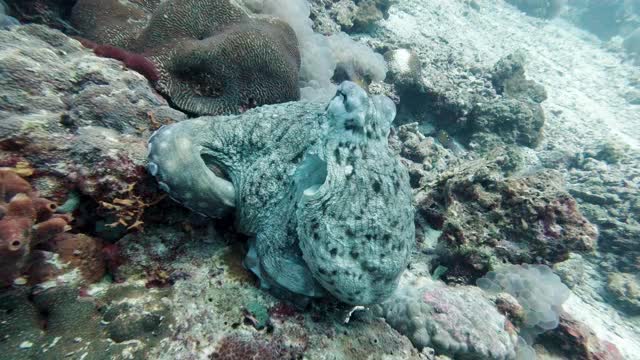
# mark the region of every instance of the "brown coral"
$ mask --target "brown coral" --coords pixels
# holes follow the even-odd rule
[[[73,267],[78,267],[87,281],[92,282],[97,281],[104,273],[104,265],[101,255],[101,243],[85,235],[74,235],[65,233],[70,229],[71,216],[66,214],[56,214],[57,205],[49,200],[39,197],[28,182],[10,170],[0,169],[0,287],[9,286],[19,277],[27,272],[34,274],[34,278],[44,280],[48,274],[55,271],[50,269],[44,270],[44,262],[50,257],[42,254],[43,250],[52,250]]]
[[[298,77],[300,58],[296,36],[292,29],[282,21],[269,17],[252,18],[236,5],[227,0],[174,0],[162,2],[154,1],[80,0],[73,9],[72,22],[86,37],[98,43],[111,45],[141,54],[153,62],[159,72],[159,80],[154,82],[157,90],[167,96],[180,109],[197,114],[218,114],[242,112],[252,107],[295,100],[299,98]]]

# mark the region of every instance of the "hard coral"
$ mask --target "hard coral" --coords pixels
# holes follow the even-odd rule
[[[300,63],[297,40],[294,32],[287,24],[274,18],[266,17],[249,17],[241,8],[227,0],[183,0],[134,2],[85,0],[79,0],[73,10],[72,21],[88,38],[102,45],[112,45],[106,52],[121,57],[128,66],[140,70],[153,80],[158,75],[155,87],[178,107],[190,113],[207,114],[239,113],[251,107],[294,100],[299,98],[298,75]],[[116,48],[121,48],[140,55],[129,54],[125,56]],[[147,59],[156,66],[151,67]]]

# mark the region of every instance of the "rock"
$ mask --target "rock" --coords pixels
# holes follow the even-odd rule
[[[449,268],[444,278],[475,279],[489,270],[494,262],[530,263],[543,262],[551,264],[568,259],[569,251],[589,251],[593,249],[598,234],[597,230],[578,210],[575,199],[564,190],[563,179],[559,172],[549,170],[528,176],[504,176],[501,166],[509,164],[508,155],[498,152],[486,158],[461,163],[442,172],[436,180],[430,182],[416,194],[417,217],[442,233],[438,240],[439,263]]]
[[[593,331],[584,324],[574,319],[564,311],[560,317],[560,322],[558,327],[541,335],[537,340],[537,343],[542,345],[555,355],[570,358],[590,360],[622,360],[624,359],[617,347],[612,343],[599,339]]]
[[[640,250],[635,239],[640,238],[640,224],[639,220],[640,208],[640,156],[636,151],[631,151],[615,139],[591,147],[576,155],[569,165],[568,174],[568,187],[570,192],[577,200],[584,215],[599,228],[599,237],[598,246],[605,259],[604,264],[616,272],[627,272],[631,273],[640,271]]]
[[[608,278],[607,287],[609,294],[611,294],[615,302],[624,310],[634,314],[640,314],[640,280],[637,274],[623,273],[611,273]]]
[[[165,100],[154,92],[145,78],[136,72],[126,70],[116,61],[96,57],[77,42],[57,31],[38,25],[24,25],[9,31],[0,31],[0,65],[6,72],[0,83],[0,165],[12,168],[26,163],[34,172],[33,183],[42,194],[61,203],[69,196],[69,189],[76,188],[97,202],[103,201],[109,203],[126,196],[131,184],[141,184],[146,176],[145,167],[146,145],[143,139],[154,129],[164,124],[185,119],[185,115],[170,108]],[[138,195],[144,194],[144,186],[138,186],[135,190]]]
[[[391,61],[390,74],[401,100],[399,108],[399,119],[400,123],[417,121],[421,123],[434,125],[435,129],[444,131],[463,144],[480,151],[488,151],[503,144],[516,144],[535,148],[541,141],[545,117],[540,103],[546,99],[546,92],[542,86],[526,78],[524,73],[525,59],[524,54],[517,52],[502,59],[491,69],[476,69],[467,64],[455,64],[455,58],[443,59],[429,59],[430,54],[426,54],[417,50],[414,54],[402,56],[402,48],[388,52],[387,58]],[[398,69],[408,68],[413,70],[402,70],[407,74],[402,76]],[[464,70],[452,71],[451,67]]]

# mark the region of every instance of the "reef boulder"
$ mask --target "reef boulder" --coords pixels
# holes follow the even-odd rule
[[[184,114],[169,107],[166,101],[151,88],[145,78],[136,72],[127,70],[117,61],[97,57],[76,41],[55,30],[38,25],[17,26],[10,31],[0,31],[0,66],[4,70],[0,82],[0,166],[17,169],[22,168],[31,173],[31,183],[42,196],[61,203],[69,197],[70,190],[74,190],[99,202],[112,203],[114,199],[124,197],[132,184],[142,184],[145,176],[146,137],[160,125],[185,119]],[[134,188],[138,194],[144,194],[144,186]]]
[[[433,228],[442,232],[438,239],[438,251],[442,264],[450,269],[446,276],[468,278],[484,274],[494,261],[506,261],[514,263],[556,263],[567,259],[570,251],[589,251],[594,248],[598,233],[596,228],[581,213],[574,198],[564,190],[564,182],[560,173],[549,169],[530,176],[504,175],[504,168],[509,167],[510,157],[505,153],[496,152],[486,158],[461,163],[447,170],[416,194],[417,217]]]

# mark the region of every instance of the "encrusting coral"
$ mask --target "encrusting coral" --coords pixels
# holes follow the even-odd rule
[[[153,80],[156,89],[165,95],[180,109],[194,114],[219,114],[238,113],[259,105],[285,102],[299,99],[298,76],[300,57],[296,35],[286,23],[272,17],[250,17],[243,9],[227,0],[193,0],[149,1],[139,2],[111,0],[104,1],[90,0],[80,0],[73,8],[72,21],[85,37],[99,44],[96,51],[132,64]]]
[[[12,171],[0,169],[0,287],[9,286],[24,274],[28,277],[19,283],[37,283],[59,274],[63,269],[50,265],[47,260],[51,257],[46,252],[52,252],[58,255],[62,262],[78,269],[86,282],[95,282],[104,275],[105,267],[102,257],[102,243],[98,240],[82,234],[72,234],[65,232],[71,229],[71,215],[55,213],[57,205],[49,200],[39,197],[28,182]]]
[[[214,217],[234,209],[238,230],[255,237],[244,264],[260,277],[265,287],[306,296],[325,296],[327,291],[342,301],[353,304],[367,304],[382,301],[396,288],[399,276],[405,268],[414,240],[413,210],[407,171],[389,149],[387,137],[395,114],[395,105],[385,96],[369,96],[353,82],[343,82],[328,106],[310,103],[290,103],[262,107],[237,116],[192,119],[161,128],[149,140],[149,172],[158,178],[160,187],[176,200],[196,211]],[[211,170],[208,165],[216,167],[218,174]]]

